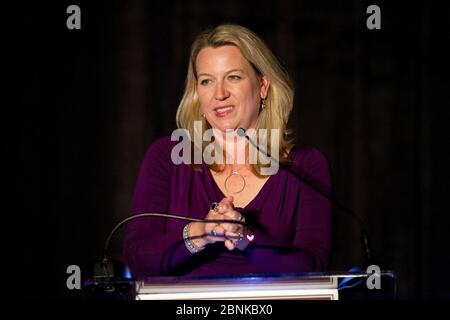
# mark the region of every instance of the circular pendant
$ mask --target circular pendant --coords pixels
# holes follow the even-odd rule
[[[241,192],[244,190],[246,183],[244,178],[241,174],[236,171],[233,171],[226,179],[224,184],[227,194],[236,194]]]

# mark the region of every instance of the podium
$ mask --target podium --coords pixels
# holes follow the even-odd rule
[[[338,300],[338,277],[321,275],[282,275],[255,276],[213,277],[181,278],[173,278],[169,279],[161,278],[149,278],[136,283],[136,300],[189,300],[193,299],[198,300],[256,300],[263,299],[267,300],[286,299]]]
[[[396,274],[391,271],[382,271],[378,276],[379,287],[374,287],[370,284],[373,279],[373,274],[349,272],[333,273],[288,273],[263,275],[225,276],[179,277],[151,277],[140,280],[120,280],[96,279],[88,281],[85,290],[92,298],[93,293],[101,294],[102,299],[108,299],[108,293],[111,300],[119,297],[123,299],[148,300],[377,300],[396,299]]]

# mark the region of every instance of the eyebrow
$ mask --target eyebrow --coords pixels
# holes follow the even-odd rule
[[[228,74],[238,71],[239,72],[245,73],[244,70],[240,69],[233,69],[228,71],[225,73]],[[204,76],[212,76],[211,74],[205,73],[201,73],[197,75],[199,76],[197,77]]]

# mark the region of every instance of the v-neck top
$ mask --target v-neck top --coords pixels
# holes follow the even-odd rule
[[[193,254],[188,250],[183,240],[183,228],[189,222],[184,220],[154,217],[139,218],[129,221],[124,240],[124,258],[134,277],[143,278],[148,276],[177,275],[193,276],[212,275],[239,275],[273,273],[325,271],[329,263],[331,251],[332,206],[329,201],[282,167],[280,167],[277,173],[269,177],[255,197],[244,208],[236,208],[253,228],[254,239],[243,252],[237,249],[230,251],[220,242],[208,245],[201,252]],[[160,138],[150,145],[143,159],[138,177],[131,207],[131,215],[145,212],[166,213],[201,219],[206,217],[212,202],[219,202],[225,197],[205,164],[195,170],[191,164],[174,164],[171,159],[172,148],[179,142],[170,140],[170,136]],[[293,147],[290,152],[291,168],[299,168],[306,172],[330,192],[332,188],[329,163],[326,158],[318,149],[309,147]]]
[[[259,201],[260,198],[264,198],[270,191],[270,184],[269,184],[273,177],[274,176],[270,176],[264,183],[259,191],[255,196],[255,197],[248,202],[248,204],[243,207],[235,206],[234,206],[236,210],[241,211],[248,209],[246,210],[251,210],[252,207],[253,209],[253,203]],[[210,170],[205,165],[204,167],[207,172],[206,176],[210,176],[205,180],[212,181],[210,188],[217,190],[217,197],[222,198],[220,199],[227,197],[219,187]]]

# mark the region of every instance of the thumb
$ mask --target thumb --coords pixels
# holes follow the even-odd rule
[[[233,204],[233,200],[234,200],[233,196],[228,196],[224,198],[223,198],[221,202],[225,204],[229,204],[231,205]]]

